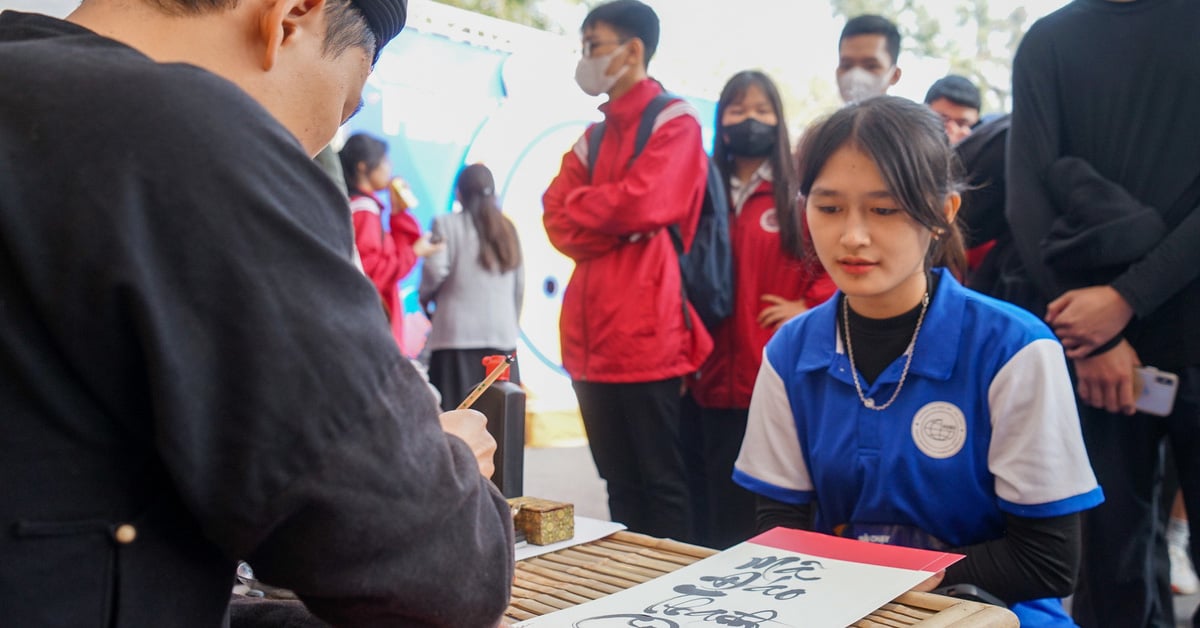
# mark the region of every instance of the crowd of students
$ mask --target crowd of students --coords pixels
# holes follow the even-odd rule
[[[777,86],[758,70],[734,74],[719,96],[712,157],[704,152],[696,109],[671,95],[641,138],[643,112],[666,91],[648,72],[659,42],[659,18],[639,0],[611,0],[586,15],[576,79],[584,93],[606,96],[603,137],[591,126],[568,152],[542,200],[549,242],[576,263],[561,309],[562,352],[613,517],[636,531],[723,548],[778,525],[879,542],[958,551],[967,557],[918,588],[971,584],[1011,607],[1025,626],[1159,626],[1173,623],[1165,529],[1173,494],[1195,513],[1200,501],[1200,246],[1200,127],[1187,107],[1200,100],[1200,4],[1183,0],[1076,0],[1032,26],[1014,58],[1014,112],[981,121],[979,92],[959,76],[938,81],[921,104],[885,94],[899,79],[900,32],[883,16],[853,17],[840,35],[837,81],[845,106],[807,125],[793,144]],[[426,235],[406,211],[381,139],[356,134],[342,149],[343,191],[311,161],[355,108],[370,67],[406,21],[404,0],[87,0],[65,20],[12,12],[0,16],[0,137],[0,403],[7,425],[0,439],[0,605],[14,625],[222,625],[237,559],[250,561],[260,579],[295,591],[314,614],[337,625],[495,626],[507,601],[514,567],[511,511],[488,478],[494,446],[477,412],[439,411],[422,375],[401,355],[396,280],[425,257],[419,299],[433,319],[431,378],[452,409],[481,353],[513,351],[523,288],[521,248],[484,165],[464,167],[455,184],[463,212],[440,217]],[[689,299],[679,260],[699,229],[711,162],[729,195],[734,307],[724,320],[704,322]],[[1139,412],[1135,366],[1169,370],[1179,389],[1162,417]],[[382,191],[391,195],[390,230],[382,227]]]
[[[968,557],[942,574],[942,585],[973,584],[1011,605],[1025,626],[1074,625],[1060,599],[1072,595],[1074,620],[1085,626],[1164,625],[1173,617],[1163,529],[1176,484],[1186,506],[1200,499],[1194,444],[1200,436],[1194,331],[1182,327],[1200,295],[1194,251],[1181,243],[1196,230],[1200,161],[1195,123],[1166,103],[1193,102],[1200,65],[1187,63],[1188,86],[1139,75],[1150,61],[1195,55],[1198,44],[1179,29],[1200,23],[1196,7],[1181,2],[1078,0],[1035,24],[1016,56],[1013,113],[981,119],[980,90],[954,74],[932,85],[922,105],[885,94],[899,79],[900,32],[886,18],[868,15],[849,19],[839,41],[838,87],[846,104],[834,114],[807,124],[798,146],[791,146],[776,85],[759,71],[732,76],[718,102],[713,158],[730,191],[735,302],[731,316],[706,328],[690,304],[670,237],[673,228],[689,241],[700,220],[705,174],[696,113],[681,99],[662,110],[644,147],[635,144],[640,115],[665,89],[647,73],[660,33],[654,10],[636,0],[615,0],[592,9],[584,21],[577,81],[588,94],[605,93],[605,133],[599,144],[582,135],[543,198],[550,242],[577,263],[560,316],[564,364],[574,383],[596,467],[608,486],[611,515],[636,530],[724,547],[776,525],[964,553]],[[1179,375],[1179,394],[1166,417],[1139,414],[1132,384],[1143,361]],[[1115,82],[1096,74],[1091,52],[1117,68]],[[1166,446],[1174,452],[1174,469],[1163,474]],[[1119,39],[1119,54],[1096,43]]]

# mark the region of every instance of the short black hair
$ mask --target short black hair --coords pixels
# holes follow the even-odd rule
[[[363,14],[352,0],[327,0],[325,12],[328,21],[322,52],[328,58],[335,58],[351,47],[360,47],[378,59],[378,48],[383,42],[379,42]],[[167,15],[178,16],[195,16],[216,12],[226,11],[236,8],[241,0],[148,0]]]
[[[627,39],[635,37],[641,40],[645,49],[644,63],[646,67],[656,51],[660,34],[660,23],[657,15],[652,8],[638,0],[614,0],[595,7],[588,13],[583,22],[581,28],[594,27],[597,22],[602,22],[613,28],[622,38]]]
[[[375,33],[364,16],[351,0],[327,0],[325,10],[327,21],[327,28],[323,45],[323,53],[328,58],[335,58],[349,48],[356,47],[364,49],[377,61],[381,47],[388,42],[378,40]]]
[[[879,15],[865,14],[849,19],[845,25],[839,38],[839,48],[844,40],[851,37],[862,35],[883,35],[886,40],[886,49],[892,60],[892,66],[896,65],[900,51],[901,35],[895,24],[889,20]]]
[[[951,74],[939,79],[930,87],[925,96],[924,103],[928,105],[941,97],[957,105],[973,108],[977,111],[981,109],[981,93],[977,86],[964,76]]]

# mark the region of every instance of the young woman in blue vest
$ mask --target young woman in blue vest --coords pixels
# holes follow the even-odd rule
[[[734,273],[734,310],[713,332],[714,350],[688,386],[701,411],[682,425],[694,490],[704,492],[694,506],[695,529],[707,531],[703,543],[721,549],[748,539],[754,532],[754,495],[731,481],[732,470],[745,429],[753,384],[766,343],[782,322],[829,298],[836,289],[817,263],[805,254],[801,215],[795,209],[795,173],[789,137],[778,89],[769,77],[760,71],[741,71],[728,80],[718,100],[716,115],[719,130],[712,156],[724,178],[731,197],[729,221]]]
[[[736,463],[735,481],[758,494],[757,517],[759,530],[782,525],[871,541],[960,552],[967,557],[946,570],[941,584],[973,584],[1007,602],[1026,626],[1072,625],[1058,598],[1071,594],[1080,558],[1080,512],[1104,501],[1085,451],[1063,350],[1048,327],[1025,311],[963,288],[946,266],[962,264],[962,241],[953,222],[960,205],[953,155],[938,118],[922,106],[900,98],[880,96],[840,110],[807,132],[800,154],[800,186],[814,249],[840,291],[833,299],[784,325],[769,343],[754,390],[746,436]]]

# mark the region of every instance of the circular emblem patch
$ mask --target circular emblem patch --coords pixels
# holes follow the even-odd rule
[[[924,406],[915,414],[912,424],[912,437],[918,448],[929,457],[939,459],[948,458],[958,453],[964,445],[967,434],[965,415],[957,406],[947,402],[933,402]]]
[[[760,226],[765,232],[772,233],[778,233],[780,230],[776,209],[769,209],[760,216]]]

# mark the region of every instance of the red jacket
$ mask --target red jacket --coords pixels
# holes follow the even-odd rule
[[[397,283],[416,265],[417,257],[411,245],[421,236],[420,227],[408,212],[392,212],[390,216],[390,234],[383,232],[381,216],[383,205],[374,195],[356,193],[349,198],[356,244],[365,273],[375,285],[380,294],[382,303],[391,325],[393,335],[402,352],[404,351],[403,334],[403,311]]]
[[[695,372],[711,350],[711,340],[694,311],[682,299],[678,259],[666,226],[679,223],[687,247],[693,239],[706,183],[707,164],[696,110],[682,100],[668,105],[657,118],[655,131],[630,167],[637,127],[644,108],[663,88],[648,78],[617,99],[601,106],[608,123],[594,169],[595,180],[589,182],[587,132],[563,158],[561,169],[543,196],[544,223],[550,242],[576,264],[563,298],[560,325],[563,366],[573,379],[612,383],[649,382]],[[685,323],[685,306],[692,325]]]
[[[830,298],[837,288],[817,261],[799,261],[785,254],[781,247],[773,187],[770,181],[755,177],[756,187],[742,203],[741,211],[730,215],[731,244],[734,257],[734,311],[714,332],[714,350],[701,369],[697,380],[690,385],[693,396],[702,408],[748,408],[766,344],[775,329],[761,327],[756,320],[761,311],[772,304],[761,299],[763,294],[774,294],[789,300],[804,299],[810,309]]]

